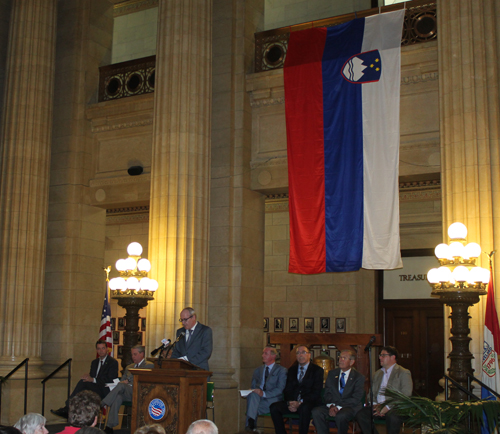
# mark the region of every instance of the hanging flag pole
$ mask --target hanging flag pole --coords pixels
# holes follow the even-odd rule
[[[99,340],[105,341],[108,348],[108,353],[113,357],[113,343],[111,325],[110,318],[111,320],[111,308],[109,302],[109,274],[111,270],[111,266],[102,269],[106,272],[106,287],[103,306],[100,325],[99,334]]]

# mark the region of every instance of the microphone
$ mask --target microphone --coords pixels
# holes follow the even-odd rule
[[[372,346],[376,339],[376,336],[372,336],[369,341],[367,345],[364,350],[364,351],[368,351],[371,346]]]
[[[183,332],[185,331],[181,332],[179,336],[177,338],[174,343],[177,343],[184,335],[185,337],[185,332]]]
[[[166,348],[166,346],[170,344],[170,339],[164,339],[160,342],[162,342],[162,345],[161,345],[150,353],[152,355],[150,356],[155,356],[158,352]]]

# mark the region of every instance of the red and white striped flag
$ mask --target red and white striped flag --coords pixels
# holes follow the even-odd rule
[[[108,352],[113,356],[113,343],[111,325],[110,321],[111,315],[111,310],[108,297],[108,293],[109,289],[108,286],[109,282],[107,280],[106,285],[106,290],[104,300],[103,308],[101,318],[99,333],[99,340],[102,340],[106,342],[108,348]]]

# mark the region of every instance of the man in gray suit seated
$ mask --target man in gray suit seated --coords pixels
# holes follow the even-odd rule
[[[133,376],[129,369],[153,369],[154,365],[145,360],[145,347],[138,345],[131,348],[131,354],[133,363],[127,366],[122,377],[120,382],[102,401],[102,405],[108,406],[109,413],[105,429],[104,431],[109,434],[113,433],[113,428],[118,424],[119,420],[118,413],[123,401],[131,401],[133,394]]]
[[[324,402],[327,404],[315,408],[311,411],[318,434],[328,434],[329,430],[329,422],[328,417],[334,417],[338,430],[338,434],[347,434],[349,426],[349,422],[362,407],[362,401],[364,393],[364,385],[365,377],[352,367],[356,360],[356,353],[352,350],[342,350],[339,359],[339,368],[329,371],[325,386]]]
[[[176,335],[179,339],[174,348],[171,357],[185,360],[205,370],[209,370],[208,361],[211,355],[213,346],[212,339],[212,332],[211,328],[198,322],[195,310],[190,307],[186,307],[181,312],[179,321],[184,327],[177,330]]]
[[[262,358],[264,364],[256,369],[253,373],[251,387],[253,391],[247,397],[247,408],[246,431],[254,431],[256,428],[256,421],[258,415],[269,413],[271,404],[278,401],[282,400],[282,395],[286,384],[287,376],[287,369],[275,363],[278,354],[276,348],[267,347],[263,349]]]
[[[397,364],[398,353],[397,348],[390,346],[383,347],[379,356],[381,367],[374,375],[373,380],[373,390],[374,402],[373,411],[374,417],[380,419],[385,418],[386,422],[387,434],[398,434],[400,430],[403,420],[396,412],[384,405],[385,398],[384,393],[385,389],[389,388],[400,392],[407,396],[412,395],[412,380],[410,371]],[[370,434],[371,430],[371,406],[366,406],[356,414],[356,418],[359,424],[363,434]]]

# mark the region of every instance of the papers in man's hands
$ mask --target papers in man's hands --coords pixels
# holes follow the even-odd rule
[[[115,388],[120,381],[120,379],[119,378],[115,378],[113,381],[113,383],[106,383],[106,388],[107,386],[110,390],[111,391]]]
[[[242,398],[243,396],[244,398],[248,396],[249,394],[253,392],[253,390],[251,389],[249,390],[241,390],[239,391]]]

